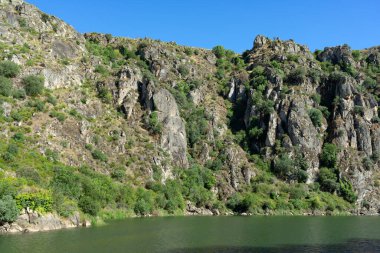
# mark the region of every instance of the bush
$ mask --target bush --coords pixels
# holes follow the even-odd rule
[[[58,121],[62,122],[66,119],[66,115],[63,113],[57,111],[53,111],[51,112],[50,112],[49,116],[54,118],[58,119]]]
[[[54,168],[54,175],[51,184],[52,188],[56,191],[60,192],[66,196],[70,198],[79,199],[79,198],[82,193],[82,189],[80,179],[78,175],[74,173],[72,169],[64,167],[58,167]]]
[[[139,188],[137,191],[136,195],[137,199],[134,209],[135,213],[139,215],[147,215],[153,212],[154,206],[154,196],[152,191],[146,190],[142,188]]]
[[[345,180],[341,180],[340,183],[340,193],[343,198],[347,201],[351,203],[354,203],[357,199],[357,195],[356,195],[350,182]]]
[[[215,55],[217,58],[221,58],[225,56],[226,55],[226,51],[224,47],[219,45],[217,46],[215,46],[212,50],[212,51]]]
[[[19,211],[17,207],[16,202],[11,196],[7,195],[5,196],[3,196],[0,200],[0,224],[6,222],[13,222],[17,219],[19,215]]]
[[[95,68],[94,72],[97,73],[98,73],[105,77],[109,75],[109,72],[107,68],[103,65],[97,65]]]
[[[26,93],[29,96],[37,96],[41,94],[44,88],[44,78],[45,77],[41,76],[29,75],[31,76],[24,77],[22,81],[23,82]]]
[[[26,93],[24,89],[18,89],[14,91],[13,96],[14,98],[18,99],[22,99],[26,98]]]
[[[323,114],[322,113],[319,109],[313,108],[311,109],[310,109],[308,113],[310,118],[312,122],[315,127],[321,127],[322,125]]]
[[[103,102],[109,104],[112,102],[113,98],[112,93],[111,94],[110,90],[103,86],[99,86],[98,84],[98,96],[102,101]]]
[[[373,169],[374,167],[374,165],[372,159],[368,157],[364,157],[362,160],[362,162],[364,169],[368,171]]]
[[[318,180],[321,186],[321,189],[325,191],[332,192],[334,192],[339,189],[339,185],[337,182],[337,176],[333,171],[328,168],[321,168],[319,173]]]
[[[303,83],[306,77],[306,70],[303,68],[298,68],[291,70],[287,77],[287,82],[290,84],[297,85]]]
[[[16,196],[16,200],[17,206],[20,209],[24,209],[29,208],[36,211],[41,212],[39,213],[51,212],[52,210],[53,203],[51,194],[47,192],[38,192],[34,193],[23,193]]]
[[[13,85],[11,80],[5,77],[1,76],[0,77],[0,95],[8,97],[12,95],[12,93]]]
[[[321,102],[321,95],[317,93],[316,93],[311,96],[311,97],[315,103],[319,105]]]
[[[178,68],[178,72],[184,77],[188,75],[190,72],[188,68],[184,65],[180,65]]]
[[[0,76],[3,76],[8,78],[12,78],[16,77],[19,74],[20,70],[19,66],[13,62],[9,61],[4,61],[0,62]]]
[[[78,204],[79,208],[85,213],[89,214],[93,216],[96,216],[99,212],[101,208],[101,207],[100,203],[93,199],[87,196],[82,196],[79,201]]]
[[[323,147],[322,152],[320,156],[321,166],[324,166],[328,168],[335,168],[337,164],[337,149],[336,145],[328,143],[326,143]]]
[[[99,160],[103,162],[107,162],[108,160],[108,159],[107,155],[100,151],[101,150],[95,149],[96,150],[92,151],[92,157],[97,160]]]
[[[162,131],[162,125],[158,118],[158,113],[155,111],[154,111],[150,114],[148,122],[148,129],[154,134],[160,134]]]

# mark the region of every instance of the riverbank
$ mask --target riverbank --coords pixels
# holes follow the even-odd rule
[[[348,211],[342,211],[334,210],[335,211],[324,210],[261,210],[261,212],[253,213],[246,212],[240,213],[234,213],[228,210],[209,209],[202,207],[197,207],[189,201],[187,201],[185,211],[172,214],[170,214],[164,211],[160,211],[144,216],[139,216],[132,212],[125,210],[106,209],[96,217],[86,216],[77,212],[76,212],[67,218],[65,218],[53,213],[41,214],[31,210],[24,210],[17,220],[11,224],[7,223],[0,226],[0,234],[27,233],[48,231],[73,228],[94,226],[98,226],[106,224],[106,221],[119,220],[123,220],[133,218],[145,217],[188,216],[290,216],[372,216],[378,215],[378,213],[365,213],[355,212],[354,210]]]
[[[87,219],[84,218],[77,212],[67,218],[60,217],[56,214],[49,213],[45,214],[40,214],[33,211],[25,210],[18,218],[15,222],[11,223],[5,223],[0,226],[0,234],[26,233],[33,232],[39,232],[56,230],[72,228],[82,227],[86,227],[91,226],[91,222]]]

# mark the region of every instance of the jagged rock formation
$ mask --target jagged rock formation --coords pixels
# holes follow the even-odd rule
[[[33,194],[46,190],[53,190],[54,203],[61,201],[65,207],[58,206],[53,210],[67,214],[60,209],[78,210],[95,216],[100,209],[105,210],[116,208],[131,209],[140,216],[155,213],[145,206],[153,201],[156,208],[172,213],[178,209],[187,210],[188,214],[212,214],[235,212],[270,213],[294,212],[299,213],[345,211],[368,214],[379,214],[380,178],[378,160],[380,149],[380,135],[378,103],[380,94],[379,71],[380,47],[353,52],[347,44],[311,53],[308,48],[294,42],[257,36],[252,49],[240,55],[220,47],[209,50],[186,47],[154,40],[118,38],[103,34],[80,34],[61,20],[43,13],[33,6],[22,1],[1,0],[0,5],[0,34],[1,60],[16,63],[22,71],[11,79],[13,92],[0,97],[1,120],[0,201],[4,182],[18,181],[17,190],[10,195],[14,198],[25,192]],[[22,95],[26,76],[41,75],[44,81],[45,93],[35,97]],[[62,170],[77,181],[76,190],[61,189],[65,176],[60,175]],[[96,187],[90,184],[92,176],[99,183]],[[26,143],[16,141],[21,132]],[[97,204],[88,210],[89,199]],[[128,194],[136,196],[127,199]]]

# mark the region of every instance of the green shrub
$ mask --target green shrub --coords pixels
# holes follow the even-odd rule
[[[313,108],[311,109],[310,109],[308,113],[310,118],[312,122],[315,127],[321,127],[322,125],[323,116],[322,112],[319,109]]]
[[[51,183],[51,187],[53,188],[55,192],[60,192],[66,196],[70,198],[76,199],[78,200],[82,193],[82,188],[80,178],[71,168],[63,167],[57,167],[55,168],[54,169],[54,175]]]
[[[1,76],[0,77],[0,95],[8,97],[12,95],[12,93],[13,85],[11,80],[5,77]]]
[[[359,50],[353,50],[352,53],[353,58],[357,61],[360,60],[360,56],[361,54]]]
[[[12,78],[16,77],[19,74],[20,70],[19,66],[13,62],[9,61],[4,61],[0,62],[0,76],[3,76],[8,78]]]
[[[136,214],[141,215],[147,215],[153,212],[154,208],[154,195],[152,191],[143,189],[144,188],[139,188],[136,193],[136,198],[137,200],[135,204],[134,210]]]
[[[57,111],[53,111],[49,113],[49,116],[54,118],[58,119],[58,121],[62,122],[66,119],[66,115],[63,113]]]
[[[78,204],[78,205],[83,212],[89,214],[93,216],[96,216],[99,212],[101,208],[101,207],[100,203],[93,199],[87,196],[82,196],[79,201]]]
[[[13,92],[13,97],[17,99],[22,99],[26,98],[26,93],[24,89],[18,89]]]
[[[16,141],[19,142],[23,142],[25,139],[25,137],[23,133],[17,132],[19,133],[15,133],[12,138]]]
[[[186,47],[184,51],[186,55],[190,56],[194,53],[193,52],[192,48]]]
[[[95,68],[94,72],[97,73],[98,73],[105,77],[109,75],[109,72],[107,68],[103,65],[97,65]]]
[[[224,47],[219,45],[217,46],[215,46],[212,50],[212,51],[215,55],[218,58],[222,58],[226,55],[226,51]]]
[[[5,196],[3,196],[0,200],[0,224],[4,222],[8,222],[10,223],[15,222],[19,215],[19,211],[17,207],[16,202],[11,196],[7,195]]]
[[[339,189],[339,184],[337,181],[337,176],[331,169],[322,167],[319,172],[318,180],[321,186],[321,189],[328,192],[334,192]]]
[[[150,114],[148,122],[148,129],[154,134],[160,134],[162,131],[162,125],[158,118],[158,112],[154,111]]]
[[[306,77],[306,70],[303,68],[298,68],[291,70],[287,77],[286,81],[290,84],[297,85],[303,83]]]
[[[112,102],[113,98],[112,93],[111,94],[110,90],[103,86],[98,86],[97,92],[98,90],[98,96],[102,101],[103,102],[109,104]]]
[[[28,96],[37,96],[41,94],[44,88],[44,78],[45,77],[41,76],[29,75],[31,76],[24,77],[22,81],[23,82],[25,91]]]
[[[319,105],[321,102],[321,95],[317,93],[316,93],[311,96],[311,97],[315,103]]]
[[[354,203],[357,199],[357,195],[356,195],[350,182],[345,180],[341,180],[340,183],[340,195],[347,201],[351,203]]]
[[[55,106],[57,104],[57,100],[56,97],[52,96],[54,95],[49,94],[46,101],[51,104]]]
[[[107,162],[108,160],[108,159],[107,155],[100,151],[101,150],[96,149],[92,151],[92,157],[97,160],[99,160],[103,162]]]
[[[368,171],[373,169],[374,167],[373,161],[372,159],[368,157],[364,157],[362,160],[363,168],[364,166],[365,170],[369,170]]]
[[[8,145],[7,152],[13,155],[17,155],[19,150],[17,145],[12,143]]]
[[[20,209],[25,209],[29,207],[30,209],[43,213],[50,212],[52,211],[53,203],[51,194],[48,192],[37,192],[35,193],[23,193],[16,196],[16,200],[17,206]]]
[[[188,75],[190,72],[187,66],[183,65],[181,65],[178,67],[178,71],[181,75],[182,76],[184,77]]]
[[[323,147],[320,157],[321,166],[324,166],[328,168],[335,168],[337,164],[337,149],[336,145],[330,143],[326,143]]]

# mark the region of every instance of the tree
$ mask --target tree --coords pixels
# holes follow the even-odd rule
[[[84,196],[82,197],[81,197],[78,203],[78,205],[81,209],[84,212],[89,214],[93,216],[96,216],[100,210],[101,208],[100,203],[88,196]]]
[[[328,168],[335,168],[337,163],[337,149],[336,145],[330,143],[326,143],[323,147],[322,153],[321,153],[320,157],[321,165],[324,166]]]
[[[42,93],[44,86],[44,78],[45,77],[41,76],[29,75],[31,76],[24,77],[22,81],[24,85],[25,90],[27,95],[32,96],[32,97],[40,95]]]
[[[7,222],[14,222],[17,218],[19,215],[19,211],[17,207],[16,202],[11,196],[7,195],[0,199],[0,223]]]

